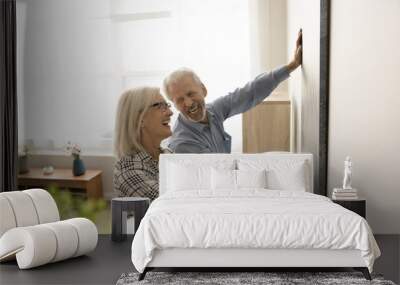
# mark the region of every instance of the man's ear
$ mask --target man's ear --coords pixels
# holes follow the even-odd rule
[[[205,98],[207,95],[207,89],[203,83],[201,83],[201,87],[203,91],[204,95]]]

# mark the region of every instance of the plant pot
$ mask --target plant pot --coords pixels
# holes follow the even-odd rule
[[[72,169],[74,177],[75,176],[79,176],[85,174],[86,169],[84,163],[82,162],[84,161],[79,158],[75,158],[73,161],[73,169]]]

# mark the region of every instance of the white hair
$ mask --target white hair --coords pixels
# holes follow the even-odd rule
[[[192,70],[188,68],[182,67],[172,72],[164,79],[163,84],[163,93],[170,99],[171,99],[170,92],[169,94],[169,89],[170,85],[175,83],[187,76],[191,76],[194,81],[200,86],[203,84],[198,75]]]
[[[117,109],[115,127],[114,152],[119,159],[123,156],[133,154],[139,151],[145,151],[141,141],[141,133],[140,128],[143,117],[156,97],[160,92],[159,88],[151,87],[140,87],[125,91],[121,96],[119,100]]]

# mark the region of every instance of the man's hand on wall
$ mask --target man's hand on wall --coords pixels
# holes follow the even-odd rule
[[[296,48],[294,58],[287,66],[290,72],[294,71],[296,68],[302,64],[302,31],[300,28],[298,35],[298,37],[296,41]]]

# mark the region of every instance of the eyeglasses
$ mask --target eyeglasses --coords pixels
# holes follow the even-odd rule
[[[151,107],[153,107],[157,109],[162,111],[166,111],[167,109],[171,108],[171,104],[163,101],[159,102],[157,102],[152,104]]]

